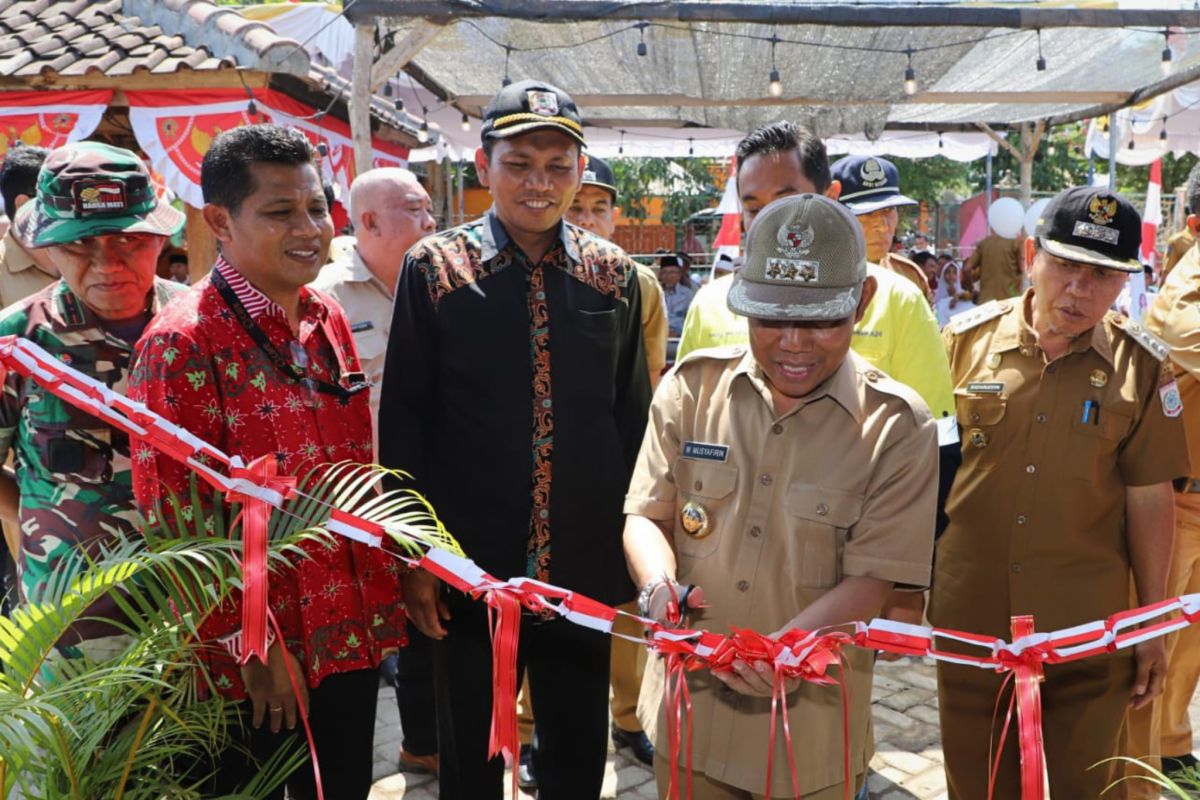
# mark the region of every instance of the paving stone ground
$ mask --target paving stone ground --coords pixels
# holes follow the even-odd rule
[[[935,673],[932,662],[922,659],[904,659],[893,663],[879,663],[876,667],[873,707],[877,753],[871,763],[868,788],[871,800],[946,800],[946,791],[941,744],[937,721],[937,703]],[[396,762],[400,739],[398,714],[393,691],[389,687],[380,690],[375,743],[375,780],[369,800],[432,800],[438,796],[436,782],[431,776],[396,773]],[[658,798],[652,771],[634,760],[626,750],[612,752],[611,744],[602,796],[606,800],[613,798]],[[1200,732],[1200,696],[1200,692],[1190,706],[1194,729]],[[530,796],[520,792],[518,800],[529,800]],[[505,792],[508,799],[510,782],[506,780]]]

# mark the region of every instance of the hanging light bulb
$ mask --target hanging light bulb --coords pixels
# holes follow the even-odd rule
[[[938,138],[938,146],[939,150],[944,148],[944,144],[943,137],[941,133],[939,133]]]
[[[1127,146],[1127,149],[1131,151],[1135,149],[1135,141],[1131,138]]]
[[[1162,121],[1162,128],[1159,135],[1159,141],[1165,144],[1168,138],[1167,130],[1166,126],[1167,126],[1168,117],[1164,115]]]
[[[625,130],[619,130],[620,138],[619,146],[618,151],[618,155],[623,155],[624,151],[623,144],[625,134]]]
[[[389,81],[384,84],[383,91],[384,97],[391,97],[393,93],[392,87]]]
[[[471,129],[470,119],[468,115],[464,112],[461,119],[461,127],[464,132],[469,132]]]
[[[327,156],[328,150],[327,146],[325,142],[319,142],[317,146],[317,150],[319,155],[323,157]]]
[[[423,121],[419,129],[417,136],[418,141],[423,144],[428,142],[430,137],[428,125],[427,121]]]
[[[258,115],[258,110],[255,102],[253,98],[251,98],[248,103],[246,111],[248,115],[253,116]]]
[[[780,78],[780,74],[777,68],[775,54],[778,38],[773,34],[771,41],[771,61],[772,67],[769,76],[768,92],[771,97],[781,97],[783,93],[783,86]]]
[[[688,155],[690,156],[694,155],[693,139],[689,137],[688,142],[689,140],[689,146]]]
[[[502,81],[502,88],[508,86],[513,82],[509,76],[509,63],[512,49],[512,45],[504,45],[505,52],[504,69],[504,75]]]
[[[640,57],[645,57],[648,53],[648,49],[645,40],[645,30],[647,23],[643,22],[638,24],[638,26],[640,33],[640,39],[636,47],[636,54]]]
[[[1056,155],[1056,148],[1054,144],[1049,144],[1047,150],[1047,154],[1052,157]]]
[[[914,95],[918,89],[915,75],[915,71],[912,65],[912,49],[910,48],[906,51],[908,60],[906,69],[904,75],[904,81],[903,85],[904,91],[907,95]]]
[[[1170,31],[1168,29],[1164,31],[1164,48],[1161,54],[1161,69],[1164,76],[1171,74],[1173,55],[1169,40]]]
[[[1041,33],[1040,29],[1037,29],[1037,37],[1038,57],[1036,61],[1036,70],[1040,72],[1045,71],[1047,67],[1047,63],[1042,52],[1041,41]]]
[[[773,68],[770,72],[768,90],[770,96],[778,98],[782,96],[783,92],[783,87],[778,70]]]

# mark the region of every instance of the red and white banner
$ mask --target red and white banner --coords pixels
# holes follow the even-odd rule
[[[39,146],[53,149],[68,143],[86,138],[96,130],[113,96],[112,90],[89,90],[85,91],[16,91],[0,93],[0,159],[16,141],[31,146]]]
[[[730,174],[717,210],[722,216],[721,224],[718,233],[713,242],[714,257],[725,254],[734,259],[739,255],[742,235],[741,224],[741,211],[737,185],[737,168],[735,159],[731,159]]]
[[[324,145],[325,154],[319,157],[323,177],[335,186],[339,197],[346,197],[355,175],[353,142],[348,124],[328,114],[317,117],[316,110],[274,90],[255,90],[254,95],[255,115],[249,114],[250,98],[243,89],[189,91],[128,91],[131,124],[140,147],[148,155],[152,167],[163,176],[169,188],[190,205],[197,208],[203,205],[200,177],[201,163],[212,142],[222,132],[242,125],[270,122],[301,130],[315,146]],[[408,149],[373,136],[373,166],[407,166]]]

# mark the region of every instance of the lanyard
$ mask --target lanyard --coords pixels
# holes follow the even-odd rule
[[[302,369],[283,355],[251,317],[232,288],[219,272],[214,270],[211,274],[211,281],[227,304],[240,324],[278,370],[307,388],[343,399],[347,399],[368,388],[370,384],[363,372],[347,372],[341,353],[324,320],[321,325],[330,345],[334,350],[338,360],[339,376],[335,384],[310,377],[306,369]]]

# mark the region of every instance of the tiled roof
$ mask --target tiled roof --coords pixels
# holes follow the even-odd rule
[[[206,0],[123,0],[0,0],[0,77],[29,77],[48,74],[67,76],[103,75],[116,77],[137,73],[166,74],[187,70],[208,71],[233,66],[306,73],[308,65],[307,55],[289,40],[283,39],[264,25],[247,21],[235,12],[219,8]],[[139,17],[126,13],[139,10],[158,20],[144,21]],[[164,32],[166,26],[177,33]]]
[[[231,9],[218,7],[208,0],[0,0],[0,77],[26,79],[49,76],[78,77],[104,76],[117,78],[139,74],[164,75],[185,72],[209,72],[240,67],[295,78],[318,93],[313,99],[322,108],[329,104],[319,96],[349,101],[351,85],[330,69],[310,63],[308,54],[297,42],[281,37],[265,23],[248,20]],[[387,127],[399,129],[415,139],[418,123],[406,113],[394,114],[390,104],[375,96],[372,100],[372,117]]]

